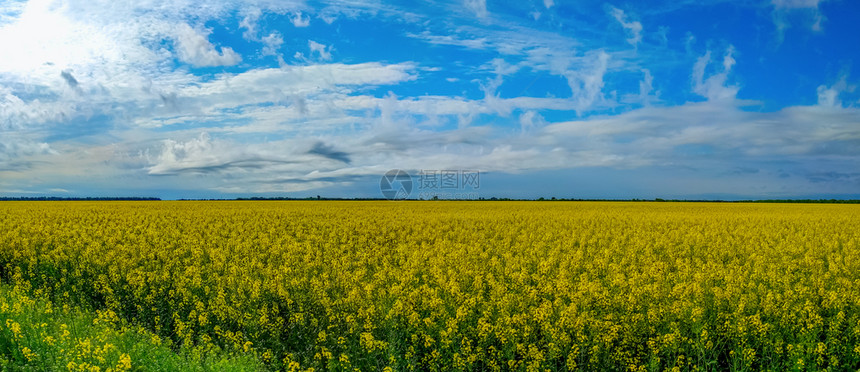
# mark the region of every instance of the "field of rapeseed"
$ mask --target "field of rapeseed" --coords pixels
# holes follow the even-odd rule
[[[857,370],[860,366],[860,209],[856,205],[516,202],[11,202],[0,204],[0,277],[8,289],[0,300],[0,361],[34,365],[38,369],[68,369],[97,359],[56,356],[39,364],[39,351],[18,341],[58,342],[64,331],[60,326],[22,326],[21,306],[58,309],[71,306],[96,314],[93,327],[108,325],[187,353],[248,356],[274,370],[526,370]],[[105,365],[117,371],[151,364],[117,348],[100,352]],[[110,342],[94,338],[95,348]]]

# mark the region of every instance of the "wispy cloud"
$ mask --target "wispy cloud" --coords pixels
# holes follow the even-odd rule
[[[331,60],[332,56],[331,52],[332,48],[330,45],[325,45],[312,40],[308,40],[308,46],[310,50],[310,54],[312,57],[315,53],[319,59],[323,61]]]
[[[778,41],[782,42],[786,30],[791,27],[791,19],[794,13],[799,13],[808,28],[813,31],[822,31],[822,23],[826,20],[819,8],[820,3],[824,0],[772,0],[771,3],[773,7],[772,16],[774,24],[776,28]]]
[[[853,92],[857,86],[848,84],[848,74],[843,74],[837,82],[831,86],[821,85],[817,87],[818,103],[819,106],[828,107],[842,107],[843,103],[839,97],[843,92]]]
[[[473,12],[476,16],[480,18],[484,18],[488,16],[486,0],[463,0],[465,6],[469,11]]]
[[[310,18],[306,16],[304,16],[302,12],[300,11],[299,11],[294,14],[290,20],[294,27],[302,28],[303,27],[308,27],[310,24]]]
[[[249,8],[244,11],[245,14],[239,23],[239,28],[244,30],[242,36],[247,40],[252,40],[256,39],[257,35],[257,22],[262,14],[261,9],[254,7],[253,8]]]
[[[262,39],[264,46],[262,50],[262,55],[278,55],[278,50],[280,49],[284,42],[282,35],[278,31],[273,31],[272,33]]]
[[[628,43],[635,47],[641,42],[642,38],[641,34],[642,30],[642,24],[638,21],[627,21],[628,17],[623,10],[611,6],[611,14],[620,25],[625,29],[629,36],[627,40]]]
[[[701,96],[714,101],[722,101],[735,99],[739,88],[733,85],[727,85],[727,80],[730,72],[736,61],[733,57],[734,48],[730,45],[725,52],[722,63],[722,71],[705,78],[706,68],[711,62],[711,51],[707,51],[705,55],[699,57],[694,66],[692,75],[693,91]]]

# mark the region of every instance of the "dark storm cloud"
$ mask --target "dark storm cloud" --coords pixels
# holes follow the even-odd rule
[[[77,88],[79,84],[75,77],[69,72],[67,71],[61,71],[61,76],[71,88]]]
[[[271,166],[281,164],[293,164],[296,162],[288,161],[258,158],[250,158],[246,159],[240,159],[219,163],[188,166],[177,166],[155,172],[150,171],[150,175],[161,176],[177,175],[186,173],[195,174],[221,173],[227,171],[239,169],[250,170],[257,170],[264,169]]]
[[[307,153],[309,154],[323,156],[323,157],[342,162],[349,164],[351,160],[348,153],[334,150],[331,145],[327,145],[322,142],[317,142]]]

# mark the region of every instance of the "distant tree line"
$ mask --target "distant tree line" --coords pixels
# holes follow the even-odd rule
[[[723,200],[689,200],[663,199],[658,198],[653,201],[662,202],[721,202],[744,203],[809,203],[842,204],[860,204],[860,200],[852,199],[773,199],[751,200],[733,200],[729,201]],[[635,198],[634,201],[638,201]]]
[[[775,200],[759,200],[751,201],[749,202],[764,203],[818,203],[841,204],[860,204],[860,200],[852,199],[848,200],[830,199],[797,199],[799,200],[791,199],[777,199]]]

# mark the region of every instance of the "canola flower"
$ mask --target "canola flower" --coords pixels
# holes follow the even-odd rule
[[[4,203],[0,208],[0,279],[50,298],[57,306],[86,306],[98,311],[100,321],[110,325],[130,323],[153,332],[153,339],[194,350],[223,350],[252,355],[276,370],[523,370],[858,370],[860,362],[860,211],[855,205],[512,202],[59,202],[55,203]]]

